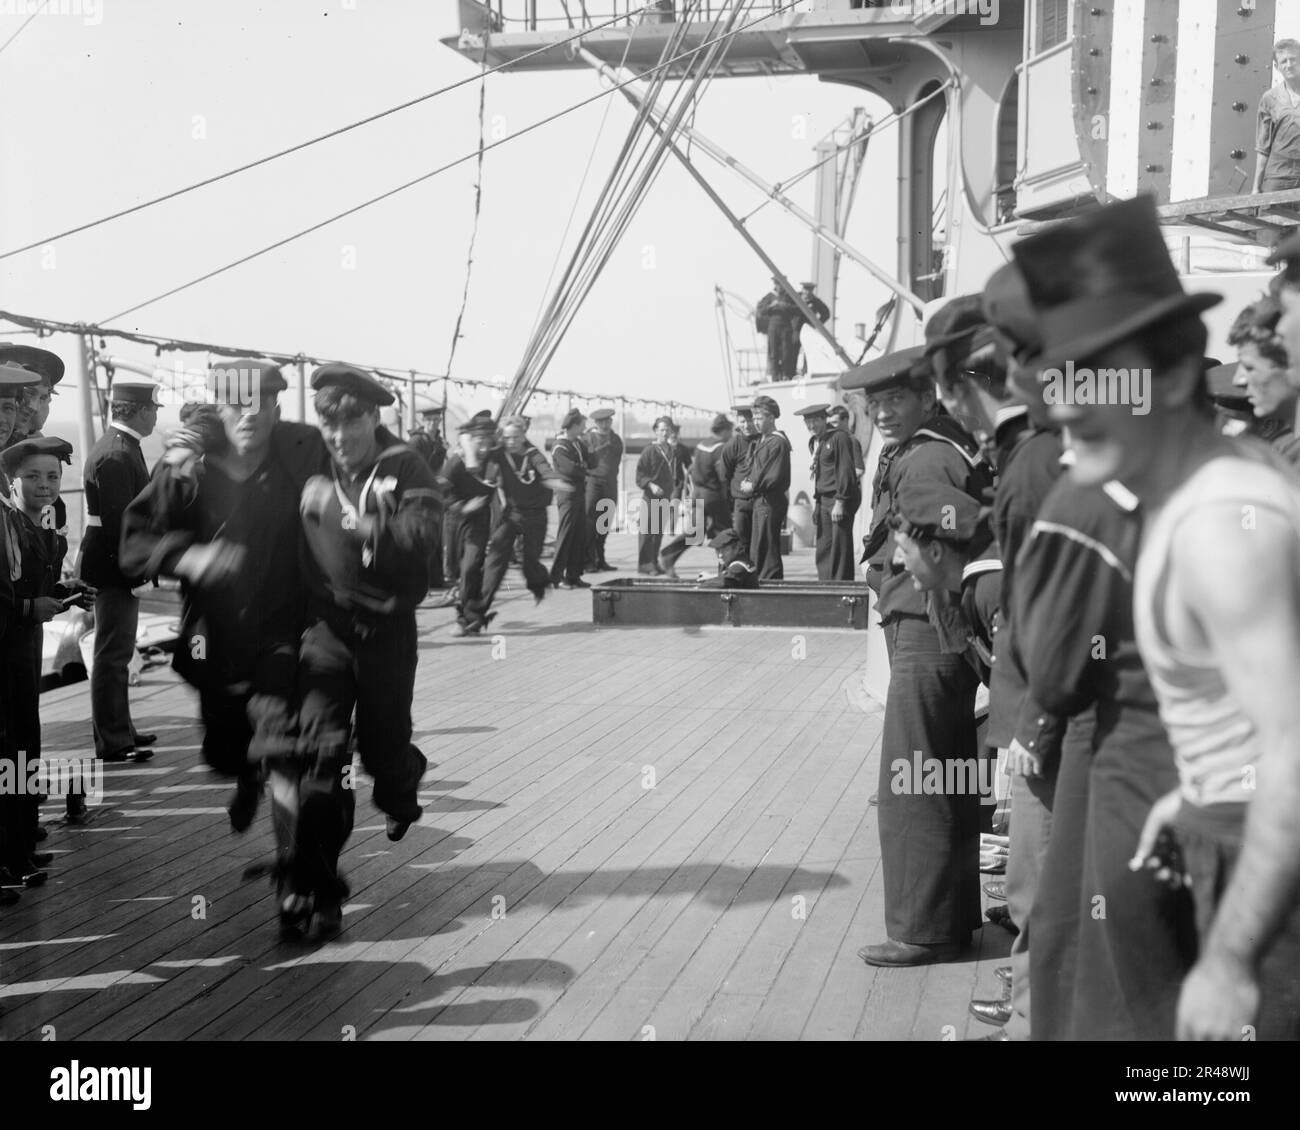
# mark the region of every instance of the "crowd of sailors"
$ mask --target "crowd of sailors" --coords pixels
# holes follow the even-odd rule
[[[1233,323],[1234,364],[1207,359],[1203,314],[1219,296],[1184,292],[1147,196],[1094,210],[1020,241],[980,294],[953,298],[929,319],[925,342],[848,371],[839,384],[884,440],[861,558],[890,656],[878,794],[886,936],[859,951],[871,966],[900,967],[962,959],[979,927],[983,774],[957,770],[995,761],[1012,780],[1004,894],[1015,939],[999,993],[970,1005],[998,1039],[1296,1038],[1300,1029],[1300,698],[1292,689],[1300,666],[1300,232],[1281,240],[1272,257],[1283,269]],[[417,608],[433,588],[456,610],[456,634],[481,633],[512,562],[537,600],[605,569],[624,448],[608,409],[566,415],[549,459],[529,439],[527,418],[471,417],[448,451],[436,415],[406,443],[379,421],[393,394],[360,368],[330,363],[312,374],[317,426],[280,420],[284,375],[270,362],[244,358],[214,365],[207,400],[190,404],[151,473],[139,448],[158,420],[151,382],[115,380],[107,432],[84,461],[88,528],[75,570],[65,570],[66,512],[58,493],[72,445],[41,432],[63,363],[41,348],[0,346],[0,585],[2,773],[40,756],[41,627],[67,606],[94,606],[97,627],[91,701],[96,757],[145,761],[153,738],[133,726],[124,681],[139,607],[132,590],[160,576],[180,579],[184,606],[173,666],[198,692],[205,764],[233,781],[230,825],[244,832],[269,791],[277,846],[277,914],[287,937],[336,932],[347,890],[338,859],[353,827],[352,755],[358,753],[393,841],[419,819],[424,756],[411,740]],[[690,451],[664,416],[637,462],[639,573],[671,577],[687,545],[713,545],[727,584],[780,580],[792,453],[775,400],[761,395],[713,421],[712,438]],[[855,580],[863,456],[845,405],[806,406],[819,579]],[[6,787],[0,801],[4,899],[46,878],[36,794]],[[559,513],[552,564],[542,564],[551,501]],[[67,821],[90,819],[81,789],[66,794]],[[674,527],[676,504],[689,495],[696,519]],[[987,716],[975,715],[979,684],[988,687]]]

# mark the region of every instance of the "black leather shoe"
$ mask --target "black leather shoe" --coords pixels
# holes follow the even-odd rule
[[[102,760],[109,763],[133,762],[137,763],[146,762],[152,759],[153,751],[146,749],[131,748],[103,756]]]
[[[336,898],[324,898],[318,897],[313,914],[312,923],[314,930],[321,936],[331,936],[338,933],[341,928],[343,915],[341,902]]]
[[[969,1005],[970,1012],[978,1019],[988,1024],[1001,1026],[1006,1024],[1012,1014],[1011,1004],[1007,998],[997,1000],[972,1000]]]
[[[36,852],[30,858],[30,862],[34,869],[44,869],[50,866],[54,860],[54,853],[50,852]]]
[[[1004,966],[995,967],[994,973],[998,980],[1008,987],[1012,985],[1013,981],[1012,974],[1012,966],[1006,965]]]
[[[904,943],[890,939],[881,944],[866,946],[858,951],[858,956],[869,965],[885,967],[915,966],[942,962],[958,955],[963,947],[954,943],[935,945],[923,945]]]
[[[279,929],[281,940],[297,941],[302,939],[310,919],[312,911],[311,900],[309,896],[290,893],[281,897],[279,911]]]
[[[1003,927],[1013,934],[1019,934],[1019,929],[1012,919],[1006,906],[994,906],[985,911],[985,916],[989,922]]]
[[[133,743],[137,746],[148,746],[157,743],[157,735],[153,733],[136,733]]]
[[[398,842],[404,837],[409,828],[415,821],[409,820],[399,820],[391,816],[386,816],[386,834],[388,839],[393,842]]]

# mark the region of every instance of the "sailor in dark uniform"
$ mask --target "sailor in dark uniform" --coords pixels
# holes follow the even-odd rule
[[[558,476],[570,485],[573,490],[562,493],[557,501],[558,520],[555,553],[550,575],[552,584],[558,588],[573,589],[591,587],[581,578],[588,550],[585,543],[587,533],[586,488],[588,474],[597,468],[597,459],[588,449],[580,437],[585,417],[577,408],[571,408],[562,420],[561,433],[552,450],[551,461]]]
[[[757,331],[767,337],[768,370],[771,381],[792,379],[796,375],[799,344],[798,329],[802,319],[801,313],[783,289],[779,277],[773,276],[774,289],[762,298],[757,305],[755,319]]]
[[[300,504],[307,547],[311,602],[300,654],[301,739],[314,758],[314,768],[300,779],[298,805],[300,847],[281,902],[281,926],[292,932],[314,913],[325,930],[338,926],[345,886],[337,873],[337,855],[351,830],[355,791],[342,785],[343,771],[350,761],[348,736],[354,708],[356,743],[363,766],[373,780],[373,802],[385,815],[389,840],[400,840],[421,814],[417,788],[428,762],[412,741],[411,708],[418,655],[415,610],[428,589],[427,555],[438,504],[436,485],[426,462],[379,424],[379,409],[393,402],[393,395],[365,372],[344,363],[319,368],[311,378],[321,433],[333,459],[328,473],[308,480]]]
[[[853,522],[861,503],[861,488],[856,468],[852,437],[845,431],[828,425],[829,404],[814,404],[796,411],[796,415],[803,417],[810,433],[809,448],[812,459],[811,475],[814,485],[814,522],[816,533],[815,561],[819,580],[855,581],[855,555],[853,543]]]
[[[488,624],[490,599],[484,600],[484,578],[489,540],[492,534],[492,517],[503,483],[503,474],[499,452],[495,451],[496,425],[491,419],[472,419],[459,428],[458,450],[446,460],[439,482],[451,524],[454,552],[458,562],[459,594],[457,625],[453,634],[460,637],[479,633]]]
[[[612,430],[613,408],[598,408],[591,413],[592,426],[585,434],[584,439],[588,450],[595,459],[595,466],[586,479],[587,547],[587,572],[608,571],[612,569],[605,557],[606,540],[617,515],[619,474],[624,452],[623,440]]]
[[[25,393],[13,434],[7,439],[9,444],[17,443],[21,439],[41,436],[50,411],[54,389],[64,376],[65,367],[62,359],[48,350],[22,344],[0,343],[0,363],[9,362],[30,370],[39,376],[39,382]]]
[[[759,396],[754,401],[754,418],[757,434],[753,447],[750,470],[740,485],[740,494],[754,501],[750,554],[752,562],[759,568],[759,581],[784,579],[781,551],[781,536],[788,508],[791,450],[788,438],[775,427],[781,411],[778,404],[771,397]]]
[[[644,575],[663,574],[669,572],[661,560],[663,537],[668,530],[673,491],[681,476],[676,449],[670,438],[672,423],[670,417],[662,416],[654,421],[655,440],[643,449],[638,459],[635,475],[637,485],[642,493],[638,525],[638,572]]]
[[[5,699],[7,740],[6,761],[22,756],[28,765],[41,758],[41,730],[39,708],[42,625],[76,601],[83,607],[94,592],[80,582],[62,583],[61,574],[67,548],[66,529],[56,525],[55,510],[62,478],[62,464],[71,463],[73,446],[55,437],[27,439],[5,449],[2,458],[4,472],[12,484],[10,497],[3,500],[0,519],[5,525],[6,571],[12,583],[12,604],[3,638],[3,656],[0,661],[6,685]],[[50,856],[36,853],[38,796],[24,791],[2,798],[5,807],[3,867],[12,881],[35,887],[44,881],[43,867],[50,862]],[[84,781],[70,781],[65,803],[70,817],[78,820],[85,814]]]
[[[135,649],[139,602],[131,590],[144,579],[138,574],[123,571],[119,559],[122,519],[130,502],[148,485],[149,477],[140,442],[154,431],[158,415],[157,386],[153,381],[124,377],[115,379],[110,392],[111,423],[86,458],[83,472],[87,526],[80,550],[77,573],[82,580],[96,588],[94,657],[90,680],[92,717],[96,755],[108,761],[146,761],[153,755],[145,747],[154,735],[140,735],[132,723],[128,693],[128,666]]]
[[[954,486],[982,504],[992,478],[973,438],[949,417],[937,414],[933,371],[920,346],[884,356],[841,377],[842,388],[863,390],[875,424],[886,444],[873,485],[873,518],[865,549],[869,584],[876,593],[891,666],[885,714],[878,795],[887,941],[860,949],[859,956],[871,965],[913,965],[944,960],[963,950],[980,921],[978,858],[980,796],[977,789],[950,788],[938,794],[893,790],[891,765],[898,759],[909,760],[917,750],[948,777],[952,764],[974,764],[977,755],[974,698],[978,680],[965,658],[945,653],[912,578],[895,564],[895,542],[888,521],[893,499],[908,479],[929,480]]]
[[[431,472],[436,476],[440,474],[448,455],[447,445],[443,437],[442,430],[444,413],[442,407],[432,407],[421,410],[421,427],[411,433],[409,444],[426,462]],[[430,590],[438,590],[444,588],[445,581],[444,568],[443,521],[435,523],[436,536],[430,552]]]
[[[725,415],[718,414],[710,426],[715,440],[699,443],[691,457],[689,474],[693,489],[692,502],[685,529],[663,547],[658,559],[659,566],[668,576],[676,576],[675,564],[689,545],[702,545],[731,526],[729,507],[726,500],[726,493],[720,477],[720,455],[726,443],[732,438],[733,425]]]
[[[305,626],[307,590],[301,562],[302,538],[299,498],[308,478],[329,468],[329,455],[316,427],[281,420],[278,398],[288,385],[275,363],[247,358],[214,363],[208,378],[209,401],[182,409],[183,431],[173,435],[147,486],[126,509],[121,542],[123,568],[152,580],[165,575],[182,580],[182,623],[172,667],[197,690],[204,730],[201,752],[207,766],[237,783],[228,810],[234,832],[249,828],[260,799],[269,755],[297,715],[298,646]],[[293,855],[293,810],[277,802],[274,823],[282,868]]]
[[[731,524],[748,555],[752,532],[753,501],[739,490],[740,485],[749,474],[753,445],[757,438],[754,431],[752,406],[734,405],[733,410],[736,417],[736,425],[732,437],[721,448],[718,455],[719,477],[731,509]]]
[[[829,307],[815,293],[815,282],[801,282],[801,299],[813,312],[821,323],[825,324],[829,320],[830,314]],[[805,319],[801,316],[799,321],[803,324],[807,324]]]

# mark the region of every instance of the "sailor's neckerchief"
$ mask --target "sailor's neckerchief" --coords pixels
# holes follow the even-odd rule
[[[395,476],[376,480],[383,462],[403,453],[415,453],[406,444],[396,441],[379,453],[364,482],[356,506],[352,503],[340,480],[338,463],[331,459],[331,478],[344,518],[351,516],[354,530],[362,530],[360,518],[367,513],[367,505],[373,492],[376,496],[375,525],[371,533],[363,539],[361,562],[363,568],[368,568],[375,562],[378,548],[389,519],[396,515],[398,504],[393,502],[391,513],[387,512],[382,500],[385,496],[391,499],[396,483]],[[421,488],[410,488],[403,493],[403,498],[436,497],[436,492]]]

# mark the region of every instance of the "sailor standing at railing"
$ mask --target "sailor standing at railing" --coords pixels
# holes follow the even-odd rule
[[[115,378],[110,393],[111,422],[86,459],[83,472],[87,526],[78,559],[77,576],[96,588],[94,657],[90,679],[92,719],[96,756],[109,761],[145,761],[153,756],[145,747],[155,741],[155,735],[138,733],[132,721],[128,695],[128,665],[134,653],[140,602],[131,591],[143,578],[123,571],[119,559],[122,519],[128,505],[148,485],[149,475],[140,442],[152,433],[158,421],[157,383],[144,378]]]

